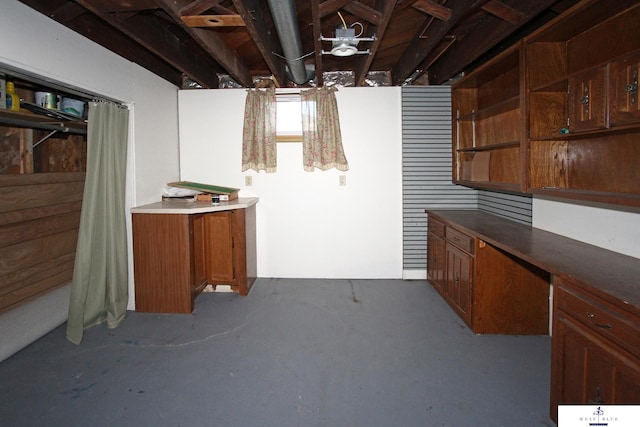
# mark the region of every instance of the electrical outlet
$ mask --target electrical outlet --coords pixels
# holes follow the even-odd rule
[[[250,176],[245,176],[245,186],[252,186],[252,176],[248,175]]]
[[[346,176],[344,175],[340,175],[339,178],[339,186],[346,186]]]

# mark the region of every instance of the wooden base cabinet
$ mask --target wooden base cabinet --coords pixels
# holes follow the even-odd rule
[[[427,265],[429,281],[474,333],[485,334],[549,334],[549,290],[550,278],[547,272],[502,251],[434,213],[428,211],[428,244]]]
[[[136,311],[167,313],[189,313],[193,311],[195,299],[207,285],[230,285],[232,290],[242,295],[247,295],[256,277],[255,210],[255,205],[246,208],[215,212],[187,214],[149,213],[132,213],[133,247]]]
[[[447,273],[446,270],[446,246],[444,233],[445,231],[445,224],[431,217],[429,219],[427,241],[427,268],[428,278],[430,282],[439,293],[444,297],[446,294],[445,290]]]
[[[255,279],[255,266],[253,261],[255,257],[246,257],[248,247],[251,254],[255,252],[255,246],[251,240],[247,241],[247,223],[246,218],[247,214],[253,215],[254,210],[235,210],[208,214],[204,216],[206,237],[204,245],[206,281],[213,285],[230,285],[232,290],[242,295],[247,295],[252,284]],[[248,276],[248,271],[254,272]],[[249,223],[255,223],[255,219]]]
[[[640,404],[640,318],[593,295],[585,292],[583,287],[575,286],[568,281],[556,278],[554,282],[554,309],[552,355],[551,398],[551,418],[557,421],[558,404]]]

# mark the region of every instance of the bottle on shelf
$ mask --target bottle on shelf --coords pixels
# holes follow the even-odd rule
[[[6,83],[6,110],[19,111],[20,109],[20,97],[16,94],[14,82],[8,81]]]

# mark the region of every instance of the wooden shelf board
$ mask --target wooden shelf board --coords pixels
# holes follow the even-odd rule
[[[500,143],[481,146],[466,148],[462,148],[455,150],[458,152],[468,152],[489,151],[499,149],[511,148],[520,146],[520,141],[510,141],[508,142]]]
[[[566,93],[568,90],[568,76],[564,76],[558,79],[535,87],[530,89],[530,92],[534,93],[547,92],[559,92]]]
[[[502,182],[480,181],[454,180],[454,184],[461,185],[469,187],[477,188],[486,189],[497,191],[501,191],[510,193],[523,194],[519,183],[506,183]]]
[[[460,121],[467,121],[480,120],[486,118],[492,117],[509,111],[516,110],[520,108],[520,96],[516,96],[505,100],[501,102],[490,106],[467,114],[462,115],[457,119]]]
[[[640,129],[640,123],[634,124],[588,131],[577,132],[564,134],[559,133],[556,135],[552,135],[530,138],[530,142],[541,141],[566,140],[574,140],[613,135],[636,132]]]

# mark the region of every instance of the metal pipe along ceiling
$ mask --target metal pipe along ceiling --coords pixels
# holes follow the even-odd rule
[[[298,24],[295,4],[295,0],[268,0],[268,3],[288,67],[291,76],[291,80],[298,84],[305,84],[310,78],[302,58],[303,54],[302,45]]]

